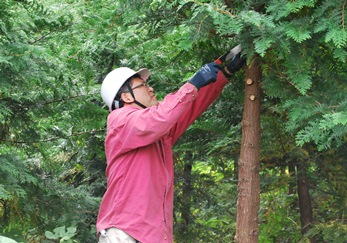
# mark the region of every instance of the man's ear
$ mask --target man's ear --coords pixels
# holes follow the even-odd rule
[[[129,92],[125,92],[127,93],[122,93],[121,96],[121,100],[125,103],[129,104],[134,102],[134,98],[132,96]]]

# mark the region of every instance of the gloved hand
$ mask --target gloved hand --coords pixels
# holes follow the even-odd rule
[[[201,67],[188,82],[192,84],[199,90],[200,88],[209,84],[216,81],[218,71],[223,67],[215,62],[211,62],[213,63],[206,64]]]
[[[239,52],[228,62],[223,70],[222,70],[224,74],[227,78],[231,78],[230,77],[244,66],[246,62],[246,58],[242,56],[241,57],[241,52]]]

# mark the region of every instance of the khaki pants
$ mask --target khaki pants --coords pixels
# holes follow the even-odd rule
[[[99,239],[98,243],[135,243],[139,241],[137,241],[129,235],[123,231],[117,228],[110,228],[106,230],[101,232],[100,233]]]

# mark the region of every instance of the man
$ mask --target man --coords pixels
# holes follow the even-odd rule
[[[152,243],[173,242],[173,200],[174,170],[172,155],[172,147],[192,122],[200,116],[220,94],[225,86],[229,81],[230,76],[244,66],[244,61],[239,51],[230,63],[223,67],[214,62],[205,65],[185,84],[175,93],[167,95],[161,102],[157,101],[154,91],[146,82],[150,74],[147,69],[141,69],[136,72],[126,67],[117,68],[108,74],[104,80],[101,89],[101,94],[110,111],[107,122],[107,133],[105,141],[105,148],[107,163],[106,175],[107,179],[107,190],[101,203],[97,223],[97,229],[99,236],[99,243],[131,242]]]

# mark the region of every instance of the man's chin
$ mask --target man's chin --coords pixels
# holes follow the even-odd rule
[[[157,101],[153,101],[155,102],[151,102],[150,106],[147,107],[149,107],[156,106],[160,103]]]
[[[157,106],[159,103],[159,101],[155,100],[152,102],[153,106]]]

